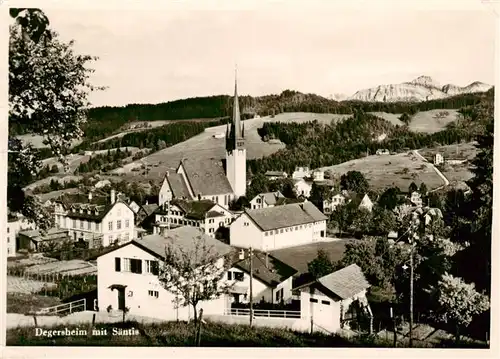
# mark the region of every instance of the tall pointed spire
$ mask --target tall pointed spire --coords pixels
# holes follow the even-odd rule
[[[244,143],[244,138],[241,121],[241,116],[240,112],[238,95],[237,86],[237,69],[235,65],[235,83],[233,103],[233,110],[232,119],[230,127],[227,132],[226,148],[229,152],[237,148],[243,147]]]

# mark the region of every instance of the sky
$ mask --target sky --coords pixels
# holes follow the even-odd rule
[[[350,95],[359,90],[379,85],[406,82],[422,75],[428,75],[443,85],[449,83],[464,86],[474,81],[481,81],[494,85],[495,31],[495,13],[480,4],[472,10],[456,10],[452,7],[443,10],[397,7],[344,7],[333,5],[333,1],[324,6],[299,6],[305,2],[295,1],[266,6],[266,2],[256,2],[261,5],[244,8],[180,6],[168,8],[127,8],[103,9],[41,7],[49,17],[53,29],[59,33],[62,40],[75,40],[75,52],[100,57],[92,66],[95,70],[91,80],[94,85],[107,86],[106,90],[92,94],[90,100],[94,106],[113,106],[134,103],[159,103],[183,98],[233,93],[235,64],[238,70],[238,89],[241,94],[254,96],[279,93],[286,89],[318,94],[326,97],[338,93]]]

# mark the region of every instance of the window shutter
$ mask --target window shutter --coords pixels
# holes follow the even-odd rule
[[[121,270],[121,258],[117,257],[115,257],[115,270],[116,272],[120,272]]]

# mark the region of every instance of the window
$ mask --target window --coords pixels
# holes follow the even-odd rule
[[[125,220],[125,228],[129,228],[130,220],[126,219],[128,220]]]
[[[10,238],[8,235],[7,239],[7,243],[10,243]]]
[[[130,239],[130,235],[127,231],[125,234],[125,240],[129,241],[128,240]]]
[[[282,288],[276,292],[276,302],[279,302],[283,300],[283,288]]]
[[[242,272],[234,272],[234,277],[236,281],[243,281],[244,279],[244,273]]]
[[[73,223],[72,227],[75,228],[76,228],[76,219],[73,219]]]
[[[100,224],[98,223],[96,223],[96,231],[99,231],[100,229]]]
[[[120,230],[121,228],[121,220],[117,220],[117,230]]]
[[[213,227],[212,229],[211,227],[209,230],[209,233],[213,233],[214,231]]]
[[[148,295],[151,297],[157,298],[159,297],[159,293],[158,291],[148,290]]]
[[[108,240],[109,244],[111,244],[113,240],[113,236],[111,234],[109,237],[108,235]]]
[[[296,232],[298,230],[298,226],[296,226],[295,229]]]
[[[124,266],[123,271],[128,272],[139,274],[143,273],[142,272],[142,260],[137,259],[125,258],[124,259]]]
[[[228,280],[232,280],[232,273],[233,272],[229,271],[227,273],[227,278]]]
[[[244,222],[244,226],[249,226],[249,222]]]
[[[91,230],[91,225],[92,221],[91,223],[90,221],[86,223],[88,223],[88,228],[86,229]]]
[[[269,235],[268,232],[265,232],[264,235],[267,236]]]
[[[283,233],[283,229],[280,229],[280,234]]]
[[[111,221],[109,222],[108,223],[108,230],[111,231],[113,230],[113,222]]]
[[[313,298],[310,298],[310,302],[314,303],[318,303],[318,300]]]
[[[214,219],[209,219],[209,223],[214,223]]]
[[[159,266],[157,261],[153,260],[146,260],[146,272],[154,275],[158,275],[159,273]]]
[[[120,272],[121,270],[121,258],[117,257],[115,257],[115,270],[116,272]]]
[[[10,228],[8,226],[7,231],[7,233],[10,233]]]
[[[325,305],[330,305],[330,301],[322,300],[321,303]]]

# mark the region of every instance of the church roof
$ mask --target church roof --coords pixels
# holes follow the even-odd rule
[[[179,207],[185,214],[186,218],[199,220],[200,219],[204,219],[209,212],[216,204],[209,200],[192,201],[188,201],[175,199],[171,203]]]
[[[221,161],[219,160],[206,159],[202,160],[185,159],[181,161],[183,167],[190,186],[195,197],[199,194],[205,196],[227,194],[233,193],[233,190],[227,178]]]
[[[246,210],[245,213],[264,231],[311,223],[326,220],[327,218],[323,213],[310,202],[288,204],[277,206],[251,210]]]
[[[174,198],[190,198],[190,196],[188,188],[181,174],[175,173],[169,173],[166,177],[168,183],[172,191]]]

